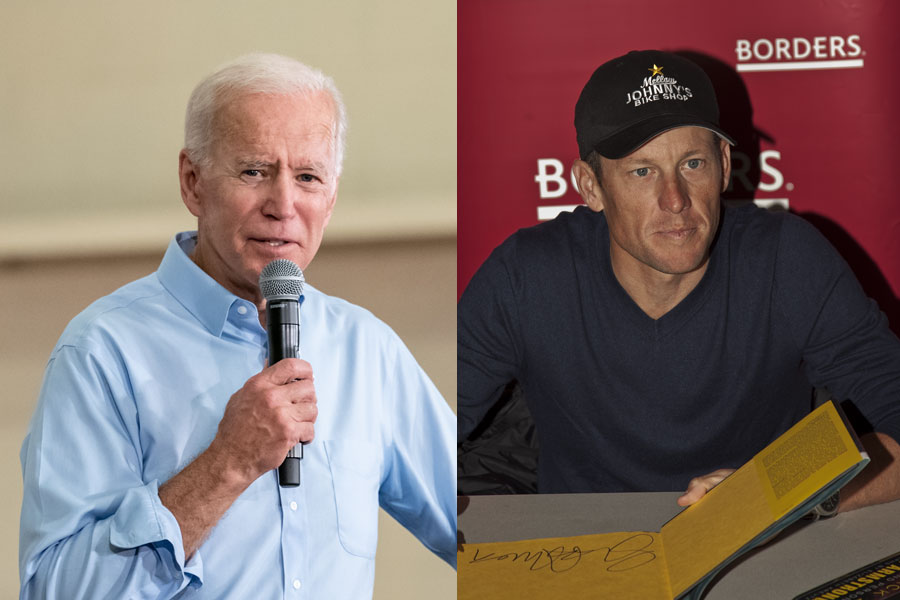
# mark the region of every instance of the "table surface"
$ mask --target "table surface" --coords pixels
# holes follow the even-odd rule
[[[839,576],[896,553],[900,552],[900,501],[838,514],[835,518],[813,522],[804,521],[794,524],[768,543],[738,558],[715,578],[703,600],[789,599]],[[459,497],[459,528],[462,540],[468,543],[507,541],[625,531],[657,531],[682,509],[675,503],[679,493],[658,493],[586,494],[555,494]]]

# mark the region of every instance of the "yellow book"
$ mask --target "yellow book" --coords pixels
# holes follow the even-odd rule
[[[658,600],[697,599],[711,579],[728,563],[811,511],[818,504],[835,493],[863,468],[869,461],[839,408],[831,401],[813,411],[695,503],[662,526],[660,532],[625,532],[507,542],[462,545],[458,554],[458,599],[474,599],[563,598],[568,597]]]

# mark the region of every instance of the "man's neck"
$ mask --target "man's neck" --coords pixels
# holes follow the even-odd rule
[[[708,259],[698,269],[684,274],[667,274],[656,271],[649,267],[636,271],[631,271],[624,269],[617,269],[614,260],[612,265],[615,276],[626,292],[639,307],[651,318],[655,320],[661,318],[681,302],[700,282],[706,270],[708,263]]]

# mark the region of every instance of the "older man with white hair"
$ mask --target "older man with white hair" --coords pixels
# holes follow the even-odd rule
[[[302,298],[302,356],[266,365],[265,301],[258,286],[261,269],[274,259],[286,258],[305,269],[317,252],[336,201],[346,129],[345,109],[332,80],[317,71],[283,56],[255,54],[226,65],[198,85],[189,101],[179,171],[183,202],[198,221],[198,231],[177,234],[156,271],[95,302],[69,324],[51,355],[37,408],[23,446],[24,498],[21,523],[20,566],[23,598],[360,598],[372,594],[379,504],[447,563],[455,565],[455,416],[395,333],[367,311],[305,285]],[[306,443],[302,486],[282,488],[274,471],[297,442]]]

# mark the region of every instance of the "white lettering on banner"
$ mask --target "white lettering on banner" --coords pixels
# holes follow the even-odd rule
[[[550,199],[562,197],[567,192],[568,188],[567,182],[563,176],[564,168],[563,164],[560,160],[552,158],[546,159],[538,159],[537,164],[538,172],[533,179],[539,184],[539,197],[542,199]],[[577,186],[574,174],[570,170],[570,177],[573,189],[577,191]],[[552,172],[547,171],[548,168],[552,168]],[[556,187],[551,188],[551,184]]]
[[[572,212],[580,205],[576,205],[571,205],[538,206],[538,220],[543,221],[552,220],[562,212]]]
[[[556,198],[563,196],[567,190],[567,185],[565,179],[561,176],[564,170],[563,164],[560,160],[549,158],[551,159],[538,159],[537,164],[538,172],[533,179],[539,184],[539,196],[541,199]],[[552,172],[548,172],[548,168],[552,168]],[[556,187],[551,189],[551,183]]]
[[[739,151],[732,151],[732,176],[727,189],[731,191],[738,189],[748,194],[752,193],[756,190],[763,192],[776,192],[784,188],[790,191],[794,188],[791,184],[785,185],[783,174],[773,162],[781,160],[781,153],[777,150],[772,149],[761,151],[759,157],[759,163],[760,180],[754,184],[749,175],[752,164],[750,157],[746,153]]]
[[[782,159],[781,151],[770,149],[761,151],[758,158],[759,174],[759,181],[754,183],[750,177],[750,170],[753,163],[748,155],[739,151],[732,151],[732,175],[727,190],[731,192],[741,190],[750,197],[756,192],[774,193],[785,190],[789,192],[793,190],[793,185],[785,182],[784,175],[775,163]],[[538,184],[540,200],[560,198],[568,192],[568,184],[564,176],[563,162],[553,158],[544,158],[537,161],[538,174],[533,178]],[[574,210],[578,203],[564,205],[538,205],[537,210],[538,221],[552,220],[561,212]],[[788,210],[790,203],[789,198],[777,197],[773,198],[756,198],[751,201],[763,208],[778,206]],[[577,194],[577,185],[573,174],[570,169],[572,188]],[[750,199],[728,201],[733,204],[750,203]]]
[[[846,36],[820,36],[809,39],[802,37],[766,39],[762,38],[752,41],[743,38],[736,41],[735,52],[737,59],[737,71],[773,71],[851,68],[860,68],[864,66],[864,52],[860,43],[860,35],[854,34]]]

